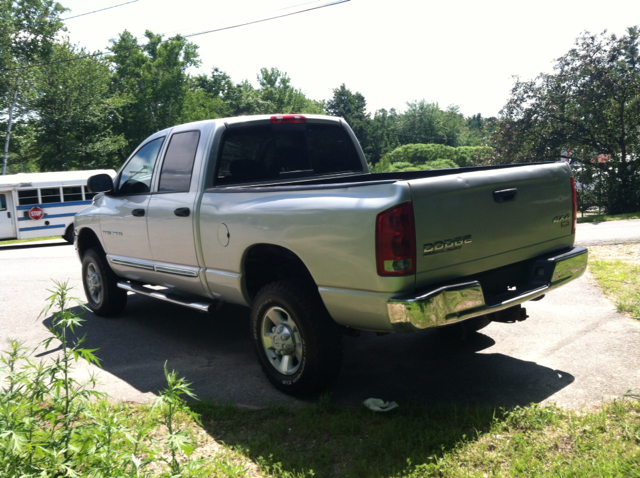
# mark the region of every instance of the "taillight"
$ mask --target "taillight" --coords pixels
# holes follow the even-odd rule
[[[572,204],[572,216],[573,214],[572,223],[572,229],[571,233],[573,234],[576,232],[577,214],[577,195],[575,181],[574,177],[570,177],[571,182]]]
[[[271,116],[270,121],[271,119],[271,124],[293,124],[306,123],[306,117],[302,115],[292,114],[287,114],[285,115],[279,115]]]
[[[414,274],[416,269],[415,227],[413,211],[411,202],[405,202],[378,214],[376,222],[376,259],[378,276],[401,276]]]

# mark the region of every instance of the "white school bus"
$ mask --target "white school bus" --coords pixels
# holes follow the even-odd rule
[[[0,176],[0,240],[36,238],[59,235],[69,242],[73,242],[74,236],[73,220],[76,213],[91,204],[91,200],[95,194],[88,191],[86,185],[89,177],[96,174],[105,173],[115,177],[116,173],[112,170],[88,170],[84,171],[49,172],[45,173],[24,173]]]

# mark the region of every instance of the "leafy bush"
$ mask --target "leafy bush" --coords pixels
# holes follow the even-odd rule
[[[399,147],[383,156],[380,161],[374,167],[374,172],[385,172],[464,167],[489,163],[493,161],[493,149],[485,146],[473,147],[468,146],[462,147],[453,147],[440,144],[407,144]]]

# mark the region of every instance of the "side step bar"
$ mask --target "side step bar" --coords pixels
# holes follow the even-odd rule
[[[118,282],[117,286],[122,289],[132,292],[179,305],[197,310],[203,312],[209,312],[212,305],[217,304],[217,302],[197,301],[191,301],[187,298],[172,294],[169,290],[165,291],[160,291],[142,286],[138,284],[132,284],[124,282]]]

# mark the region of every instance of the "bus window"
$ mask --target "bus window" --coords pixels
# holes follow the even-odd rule
[[[60,189],[59,187],[57,188],[45,188],[41,189],[41,198],[43,204],[50,203],[56,203],[61,202]]]
[[[19,205],[30,205],[39,204],[38,189],[31,189],[29,190],[18,190],[18,201]]]
[[[74,187],[63,187],[63,196],[64,202],[79,201],[83,201],[82,190],[82,186],[76,186]]]
[[[0,194],[0,211],[6,211],[7,209],[7,205],[6,198],[4,194]]]
[[[82,188],[84,192],[84,196],[85,200],[92,200],[96,193],[90,192],[86,186],[83,186]]]

